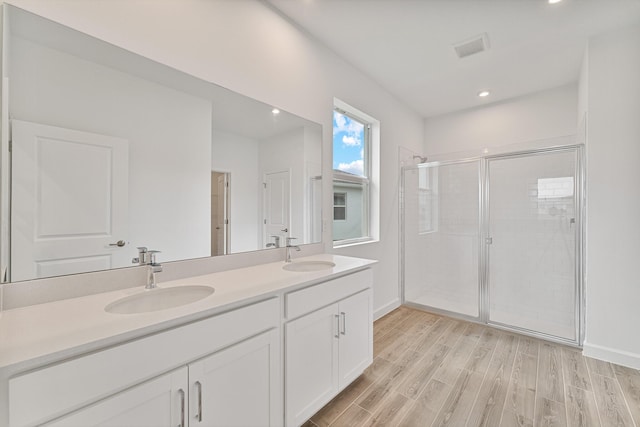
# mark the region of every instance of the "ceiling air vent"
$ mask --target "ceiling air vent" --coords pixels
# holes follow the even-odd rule
[[[488,37],[486,33],[481,34],[472,38],[456,44],[453,46],[459,58],[463,58],[489,49],[489,44]]]

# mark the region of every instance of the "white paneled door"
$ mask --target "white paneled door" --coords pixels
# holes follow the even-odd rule
[[[285,238],[289,236],[290,220],[290,171],[278,171],[280,172],[266,173],[264,177],[264,227],[263,246],[269,243],[275,243],[275,236],[279,237],[280,246],[285,246]]]
[[[11,258],[10,279],[14,281],[99,270],[128,265],[133,254],[128,246],[128,141],[119,138],[23,121],[12,120],[11,216]]]
[[[212,188],[212,198],[211,202],[212,216],[212,239],[211,248],[212,256],[223,255],[229,253],[229,204],[229,173],[219,172],[212,171],[212,178],[211,182]]]

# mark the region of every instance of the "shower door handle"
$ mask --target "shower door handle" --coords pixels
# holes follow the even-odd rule
[[[493,241],[492,237],[488,237],[486,238],[485,239],[485,244],[490,245],[494,242]]]

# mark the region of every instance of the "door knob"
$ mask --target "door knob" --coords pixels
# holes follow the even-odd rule
[[[114,246],[121,247],[125,246],[126,242],[124,240],[120,240],[115,243],[110,243],[109,246]]]

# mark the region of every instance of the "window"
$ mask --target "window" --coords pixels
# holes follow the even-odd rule
[[[574,205],[573,201],[574,191],[574,177],[556,177],[552,178],[539,178],[537,181],[536,190],[530,192],[537,203],[538,214],[548,219],[551,219],[558,215],[573,217],[573,209]]]
[[[334,192],[334,202],[333,217],[334,221],[342,221],[346,220],[346,193],[342,192]]]
[[[377,142],[379,131],[379,125],[377,121],[345,104],[336,100],[336,107],[333,112],[333,186],[334,198],[333,239],[336,246],[373,240],[377,239],[377,203],[378,197],[376,180],[378,175]]]

